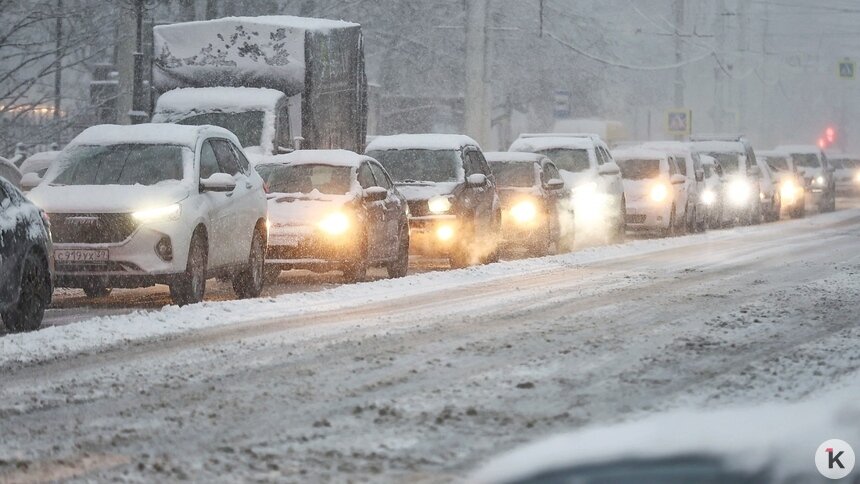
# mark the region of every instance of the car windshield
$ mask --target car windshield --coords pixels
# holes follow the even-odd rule
[[[376,159],[386,170],[395,183],[423,182],[445,182],[460,181],[460,173],[462,173],[462,159],[459,150],[398,149],[393,150],[372,151],[367,154]]]
[[[728,153],[712,152],[707,154],[717,160],[722,168],[723,172],[726,174],[737,172],[739,171],[740,154],[734,153]]]
[[[796,166],[802,167],[806,167],[817,168],[821,166],[818,156],[814,154],[793,154],[792,158]]]
[[[230,113],[225,113],[217,112],[200,114],[191,116],[178,121],[177,124],[188,125],[212,125],[224,128],[234,133],[237,137],[243,147],[254,146],[259,146],[261,143],[261,138],[263,129],[264,115],[263,111],[246,111],[248,112]]]
[[[121,144],[105,146],[78,146],[69,150],[62,161],[62,171],[50,182],[55,185],[151,185],[168,180],[181,180],[183,176],[182,147],[175,145],[137,144]]]
[[[502,187],[530,187],[536,184],[534,164],[530,162],[525,163],[521,162],[490,162],[491,171],[496,179],[497,186]]]
[[[790,167],[788,161],[785,157],[777,156],[768,156],[764,157],[764,161],[770,166],[774,169],[781,171],[789,171]]]
[[[659,177],[660,173],[660,159],[615,159],[621,170],[622,178],[630,180],[639,180],[655,178]]]
[[[588,151],[585,149],[553,148],[553,149],[538,150],[537,153],[545,155],[552,160],[558,169],[573,172],[580,172],[588,170],[590,167]]]
[[[315,190],[323,194],[336,195],[341,195],[349,192],[351,187],[351,167],[345,166],[334,166],[323,164],[306,164],[296,165],[269,164],[255,166],[258,172],[267,184],[269,193],[300,193],[307,194]]]

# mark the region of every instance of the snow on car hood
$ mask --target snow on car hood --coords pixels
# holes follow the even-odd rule
[[[355,200],[355,195],[351,194],[339,195],[329,195],[323,194],[316,190],[307,194],[295,193],[291,194],[281,193],[269,194],[268,205],[268,216],[272,232],[277,232],[291,227],[310,226],[316,225],[325,215],[343,208],[346,204]]]
[[[435,196],[451,194],[461,182],[427,182],[425,183],[397,183],[396,185],[401,194],[409,201],[413,201],[428,200]]]
[[[178,181],[166,181],[153,185],[80,185],[54,186],[43,183],[29,192],[28,199],[48,213],[122,213],[135,211],[143,208],[163,206],[178,202],[188,197],[192,190],[189,183]]]

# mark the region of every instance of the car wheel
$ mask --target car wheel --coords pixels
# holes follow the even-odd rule
[[[264,266],[263,278],[266,285],[271,285],[277,283],[281,272],[281,269],[278,267],[268,266]]]
[[[172,299],[177,305],[182,306],[201,302],[204,298],[206,281],[207,251],[205,239],[199,235],[195,235],[190,246],[186,268],[186,271],[178,277],[176,281],[169,286]]]
[[[663,235],[666,237],[671,237],[677,235],[677,221],[676,206],[673,204],[671,208],[669,221],[667,227],[663,231]]]
[[[113,290],[100,280],[93,280],[85,283],[82,288],[85,294],[89,298],[94,298],[107,297],[111,292]]]
[[[537,235],[537,240],[534,240],[529,246],[528,251],[530,256],[535,257],[541,257],[549,255],[552,243],[551,236],[551,229],[549,223],[547,223],[542,233]]]
[[[20,295],[17,303],[10,309],[2,313],[2,318],[7,330],[11,332],[33,331],[40,327],[49,298],[50,278],[45,262],[37,254],[30,252],[23,262],[23,268]]]
[[[367,245],[365,244],[355,259],[345,264],[342,270],[344,278],[347,282],[361,282],[366,279],[368,267],[369,266]]]
[[[502,238],[501,233],[501,214],[500,212],[496,214],[493,222],[492,231],[492,236],[485,238],[485,243],[489,245],[491,248],[490,252],[481,257],[480,264],[499,263],[501,253],[500,242]]]
[[[610,236],[609,243],[614,244],[619,244],[624,242],[626,237],[626,200],[622,198],[620,210],[618,218],[612,228],[612,232]]]
[[[255,230],[252,239],[251,248],[248,260],[248,264],[246,268],[232,278],[232,284],[234,291],[238,297],[244,299],[258,297],[262,292],[264,281],[265,247],[263,238],[259,231]]]
[[[453,269],[463,268],[469,266],[472,262],[470,249],[468,244],[461,242],[452,247],[448,256],[450,267]]]
[[[400,229],[398,252],[395,260],[389,262],[386,266],[389,278],[399,278],[407,275],[409,262],[409,230],[407,226],[405,226]]]

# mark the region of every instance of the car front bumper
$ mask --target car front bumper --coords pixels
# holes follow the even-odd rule
[[[660,230],[664,230],[668,228],[671,220],[671,205],[663,203],[650,203],[644,202],[628,201],[626,208],[626,216],[625,221],[627,229],[637,231]]]
[[[466,232],[470,228],[454,215],[430,215],[413,217],[409,218],[410,232],[410,253],[429,256],[448,256],[465,238],[470,236]]]
[[[362,241],[357,232],[350,232],[336,236],[327,235],[311,227],[298,226],[285,229],[270,231],[265,266],[279,268],[283,270],[296,269],[305,269],[321,272],[340,269],[345,264],[355,260],[361,255]]]

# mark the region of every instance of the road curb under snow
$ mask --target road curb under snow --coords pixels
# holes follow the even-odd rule
[[[139,311],[130,314],[94,318],[67,325],[51,327],[32,333],[12,334],[0,338],[0,365],[5,366],[40,363],[84,353],[96,353],[127,345],[159,340],[199,330],[235,324],[294,317],[315,312],[331,311],[363,304],[410,298],[441,290],[468,286],[495,280],[568,268],[584,264],[658,252],[703,242],[724,240],[772,231],[776,240],[777,232],[799,227],[820,227],[857,217],[860,210],[848,210],[784,223],[709,232],[704,234],[668,239],[638,240],[621,245],[591,248],[564,255],[504,262],[457,270],[423,273],[392,280],[383,280],[342,286],[317,292],[284,294],[276,297],[220,302],[208,302],[186,307],[168,306],[160,310]]]

